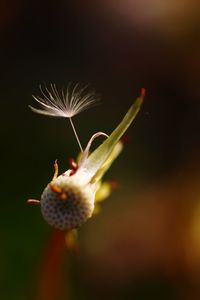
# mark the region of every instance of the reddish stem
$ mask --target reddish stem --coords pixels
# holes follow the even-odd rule
[[[38,287],[36,296],[36,300],[57,300],[61,298],[63,275],[62,268],[63,268],[66,251],[65,238],[65,232],[58,230],[54,230],[51,235],[47,245],[44,252],[42,259],[42,264],[38,280]]]

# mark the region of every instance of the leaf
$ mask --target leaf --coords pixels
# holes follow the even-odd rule
[[[130,108],[121,122],[111,134],[95,151],[91,153],[87,160],[84,163],[84,168],[89,172],[91,177],[93,177],[105,162],[110,155],[114,148],[117,143],[131,124],[135,118],[140,109],[141,106],[144,98],[144,90],[142,90],[141,94],[136,100]]]
[[[113,149],[105,161],[97,171],[91,180],[91,183],[94,183],[100,180],[110,167],[115,159],[117,158],[123,149],[123,143],[120,141],[118,141],[116,145],[115,145]]]

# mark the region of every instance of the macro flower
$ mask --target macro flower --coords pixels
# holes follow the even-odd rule
[[[41,205],[41,212],[45,220],[53,227],[63,230],[69,230],[78,228],[90,218],[94,212],[95,206],[98,207],[98,203],[106,198],[110,193],[111,187],[108,183],[102,182],[102,178],[113,162],[121,152],[123,148],[123,144],[120,139],[131,124],[136,116],[142,104],[145,92],[143,88],[140,95],[132,105],[122,120],[113,132],[109,136],[102,132],[98,132],[92,135],[85,149],[82,149],[78,136],[76,137],[82,151],[80,157],[77,162],[70,160],[70,169],[58,176],[58,165],[56,160],[54,164],[54,175],[51,182],[45,188],[41,196],[41,200],[29,199],[27,203],[36,203]],[[51,85],[53,92],[48,91],[48,97],[44,100],[34,97],[40,104],[44,106],[43,110],[39,110],[31,107],[34,112],[43,113],[47,115],[60,116],[70,118],[82,110],[88,108],[94,101],[93,96],[86,95],[81,98],[82,90],[78,91],[76,85],[71,94],[71,99],[69,95],[61,99],[54,85]],[[90,150],[93,140],[101,136],[107,139],[96,149],[90,153]],[[69,106],[75,114],[70,114]]]

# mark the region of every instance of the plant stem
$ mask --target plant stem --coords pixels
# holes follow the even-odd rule
[[[63,267],[66,254],[65,233],[61,231],[57,230],[53,230],[51,234],[50,238],[44,250],[42,258],[40,271],[38,275],[38,280],[35,300],[50,300],[63,299],[62,295],[63,291],[62,282],[63,284]]]
[[[81,144],[77,133],[75,127],[73,123],[72,118],[69,118],[70,122],[71,125],[74,133],[77,141],[80,148],[81,152],[83,152],[83,149]]]

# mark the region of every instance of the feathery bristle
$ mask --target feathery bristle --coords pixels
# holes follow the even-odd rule
[[[45,85],[45,92],[40,85],[40,90],[44,98],[37,96],[32,96],[43,108],[39,109],[29,106],[31,110],[39,114],[57,117],[71,118],[81,112],[89,108],[97,103],[98,97],[94,91],[87,92],[88,86],[81,87],[80,84],[77,84],[72,87],[69,86],[66,91],[62,90],[59,93],[55,84],[50,84],[50,89]]]

